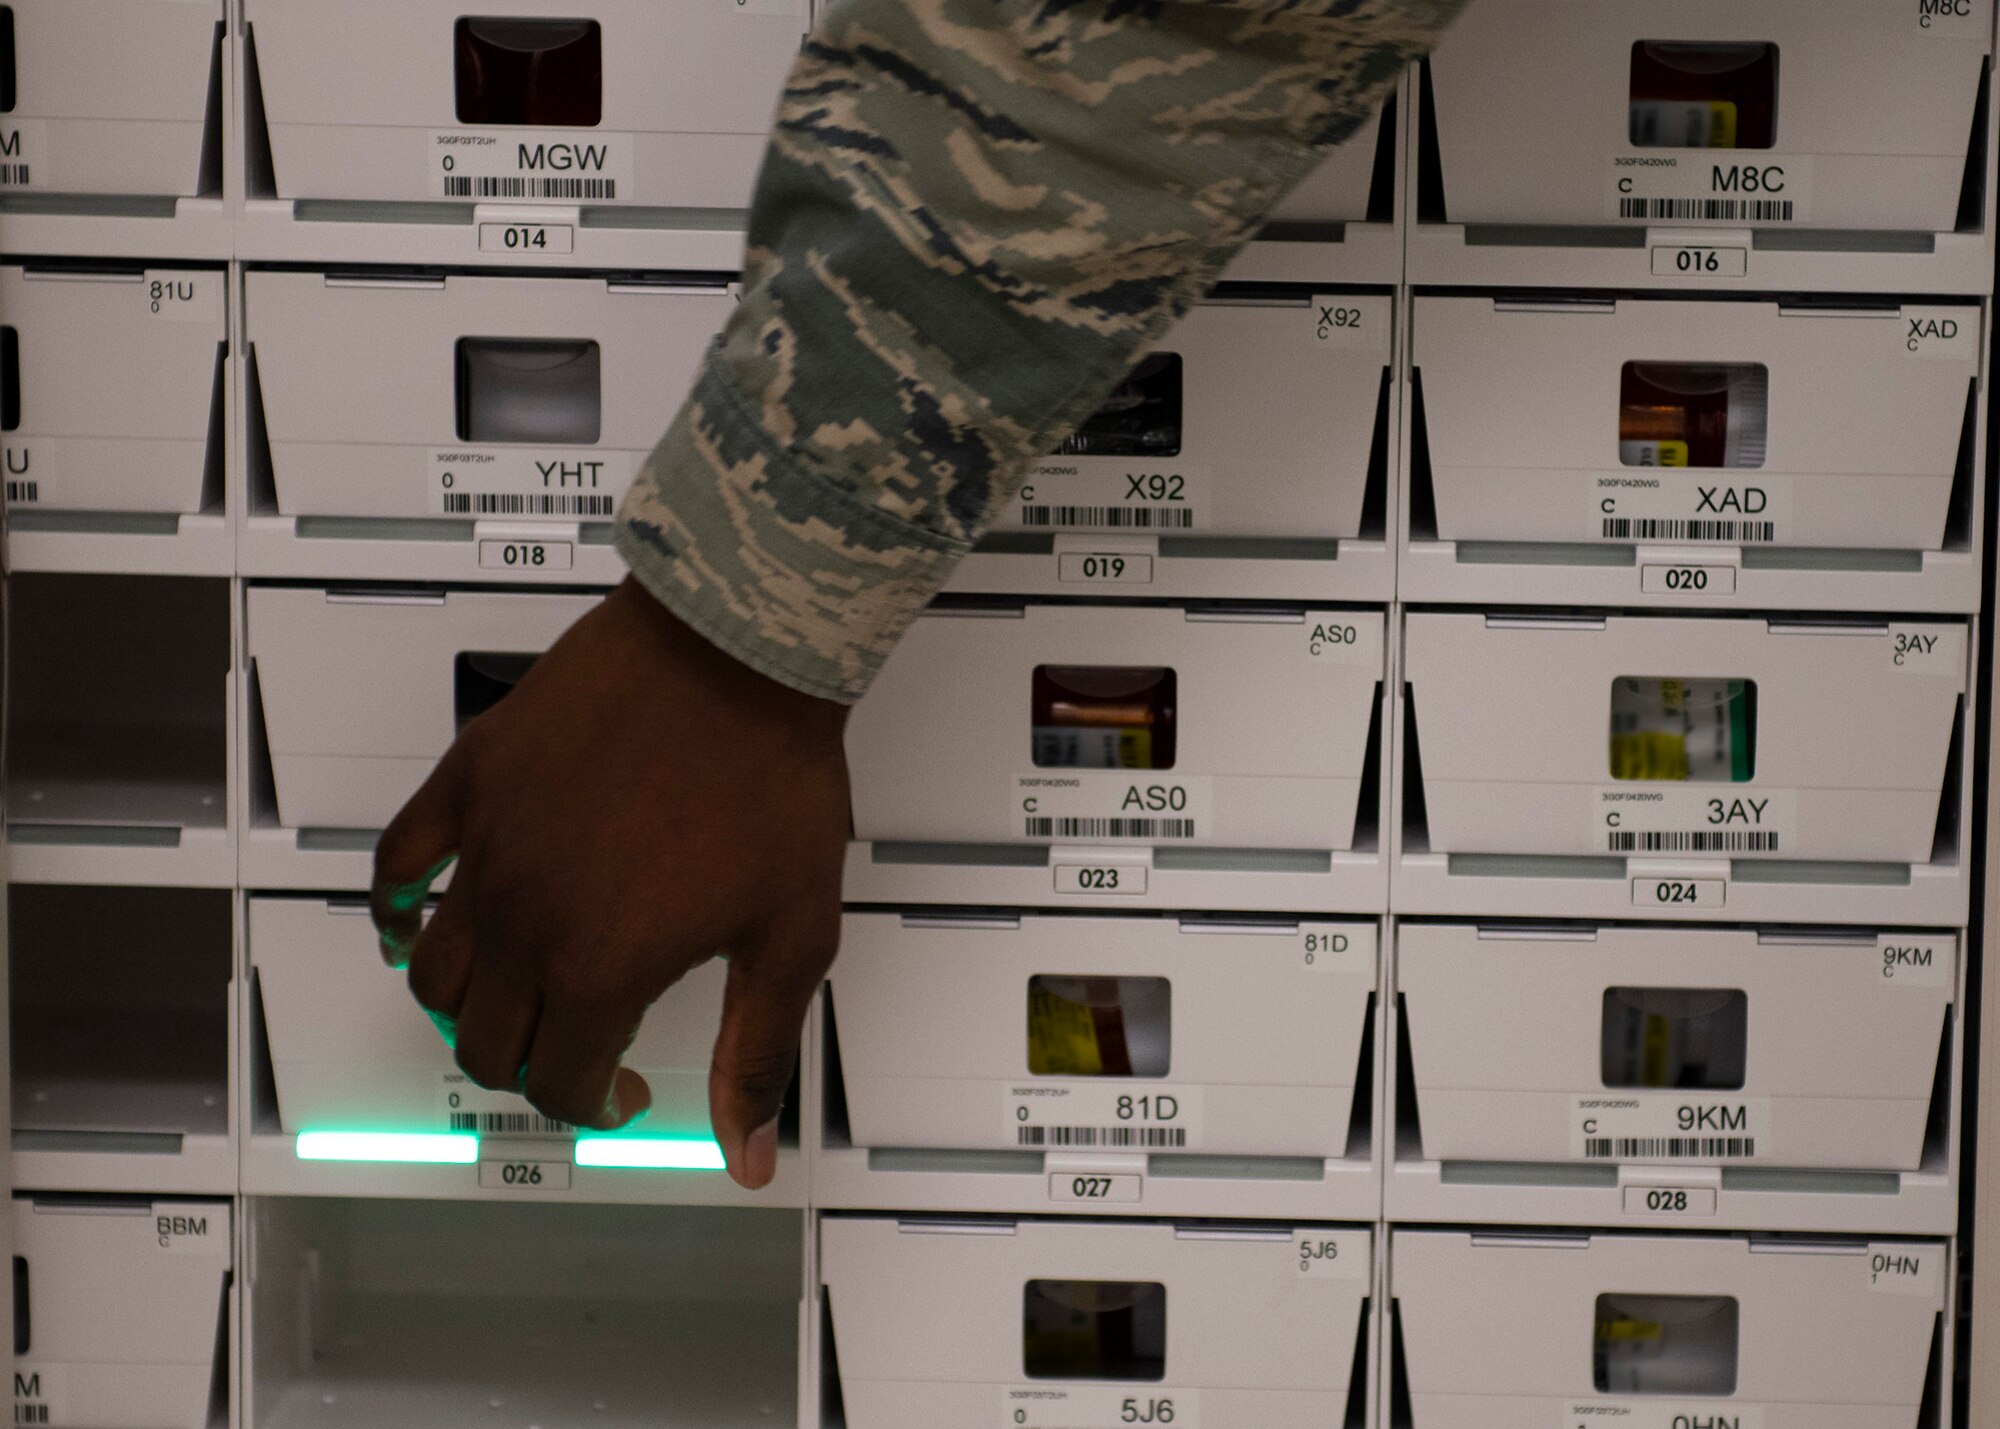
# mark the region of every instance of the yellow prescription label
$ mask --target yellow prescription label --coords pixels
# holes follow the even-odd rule
[[[1105,1070],[1093,1015],[1088,1007],[1036,988],[1029,994],[1029,1069],[1034,1076],[1102,1076]]]
[[[1667,782],[1687,781],[1691,776],[1686,737],[1677,733],[1658,731],[1640,731],[1613,735],[1611,739],[1611,757],[1613,778],[1621,780]]]
[[[1708,147],[1718,149],[1733,149],[1738,147],[1738,132],[1739,108],[1733,101],[1715,100],[1709,102]]]

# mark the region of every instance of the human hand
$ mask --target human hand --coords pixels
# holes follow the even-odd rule
[[[629,578],[563,636],[504,699],[465,728],[429,778],[384,832],[376,852],[371,905],[385,960],[407,969],[412,992],[454,1043],[459,1067],[481,1088],[522,1092],[544,1115],[585,1128],[610,1129],[629,1124],[651,1104],[643,1078],[620,1064],[650,1006],[690,969],[719,954],[729,959],[723,1017],[709,1078],[712,1125],[734,1180],[755,1190],[775,1174],[778,1114],[795,1068],[802,1020],[838,946],[841,870],[850,818],[842,736],[848,709],[772,682],[705,641]],[[421,916],[431,883],[456,856],[452,881],[426,926]]]

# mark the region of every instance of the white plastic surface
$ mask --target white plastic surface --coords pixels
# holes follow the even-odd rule
[[[1430,58],[1446,213],[1451,223],[1631,225],[1619,207],[1626,196],[1788,203],[1791,217],[1749,209],[1720,209],[1716,218],[1673,216],[1691,226],[1714,223],[1823,229],[1950,231],[1955,225],[1985,58],[1992,48],[1992,4],[1886,7],[1871,0],[1832,0],[1804,10],[1778,3],[1743,4],[1725,0],[1602,7],[1583,0],[1537,0],[1527,5],[1467,12]],[[1640,149],[1630,144],[1631,68],[1635,42],[1772,43],[1778,50],[1775,142],[1769,149]],[[1752,190],[1702,181],[1713,166],[1757,166],[1761,176]]]
[[[1384,668],[1379,611],[1236,611],[1029,604],[1004,610],[933,609],[911,627],[853,717],[847,737],[857,839],[979,844],[1115,841],[1140,847],[1167,842],[1190,847],[1347,851],[1353,846]],[[1033,676],[1043,666],[1174,669],[1178,691],[1178,751],[1169,770],[1036,768],[1033,755]],[[1032,832],[1047,818],[1051,833]]]
[[[726,288],[459,274],[426,279],[366,279],[287,271],[252,271],[245,276],[247,344],[256,364],[250,421],[267,445],[252,461],[268,459],[277,515],[313,517],[505,519],[522,528],[517,540],[546,523],[548,538],[575,541],[578,521],[605,524],[659,436],[667,410],[691,384],[702,354],[734,304]],[[512,390],[492,396],[504,425],[530,430],[588,429],[594,440],[479,441],[464,406],[481,401],[478,373],[460,347],[494,342],[562,344],[562,350],[510,357]],[[587,390],[564,391],[558,359],[589,343]]]
[[[458,591],[414,594],[252,586],[247,597],[246,644],[259,691],[281,822],[291,828],[380,829],[418,787],[457,734],[454,674],[460,657],[468,653],[537,656],[598,601],[595,595]]]
[[[1774,1429],[1914,1429],[1951,1272],[1951,1254],[1943,1242],[1797,1242],[1617,1235],[1540,1236],[1397,1229],[1391,1236],[1390,1285],[1399,1314],[1413,1426],[1424,1429],[1588,1423],[1610,1415],[1625,1423],[1666,1426],[1677,1416],[1741,1416]],[[1643,1304],[1650,1297],[1691,1297],[1706,1304],[1670,1306],[1637,1324],[1659,1327],[1648,1382],[1670,1386],[1639,1394],[1614,1363],[1602,1389],[1592,1371],[1599,1296]],[[1735,1301],[1736,1333],[1699,1346],[1676,1341],[1674,1317],[1700,1317],[1720,1298]],[[1735,1364],[1728,1388],[1673,1392],[1672,1383],[1718,1378],[1732,1348]]]
[[[218,98],[225,90],[220,64],[223,6],[193,0],[16,0],[10,5],[16,102],[0,124],[0,159],[9,171],[0,193],[191,196],[200,192],[205,130],[213,86]]]
[[[695,209],[745,209],[782,83],[807,28],[807,0],[777,0],[745,6],[734,0],[689,0],[666,8],[639,0],[603,0],[584,12],[561,11],[561,18],[592,18],[602,26],[602,114],[596,127],[535,127],[536,141],[610,152],[597,164],[580,152],[573,167],[504,165],[493,172],[529,178],[604,174],[619,181],[612,203]],[[490,135],[510,149],[521,135],[499,125],[460,125],[454,87],[454,29],[462,11],[433,1],[363,0],[334,11],[308,0],[248,0],[243,12],[254,47],[278,196],[290,199],[442,201],[440,158],[456,151],[435,139]],[[492,0],[477,13],[484,18],[542,18],[550,13],[532,0]]]
[[[25,1275],[25,1349],[14,1358],[16,1422],[104,1429],[208,1429],[211,1405],[226,1406],[228,1374],[226,1289],[233,1262],[233,1208],[228,1201],[74,1200],[16,1197],[11,1210],[17,1284]]]
[[[1061,1221],[933,1222],[827,1216],[821,1222],[820,1275],[830,1311],[846,1421],[854,1429],[908,1429],[939,1423],[1010,1423],[1013,1408],[1026,1407],[1030,1423],[1116,1424],[1126,1395],[1136,1399],[1135,1412],[1164,1400],[1213,1429],[1239,1429],[1276,1422],[1336,1422],[1346,1403],[1364,1302],[1371,1290],[1371,1234],[1367,1229],[1267,1226],[1223,1229],[1176,1225]],[[1035,1378],[1024,1371],[1024,1289],[1038,1279],[1162,1287],[1165,1299],[1164,1363],[1158,1373],[1123,1380]],[[1086,1344],[1096,1337],[1087,1325],[1079,1331]]]
[[[1916,1170],[1923,1160],[1926,1124],[1957,984],[1956,936],[1644,927],[1547,927],[1405,922],[1398,932],[1397,984],[1415,1072],[1414,1094],[1425,1156],[1445,1160]],[[1624,1018],[1629,1008],[1639,1015],[1639,1068],[1625,1069]],[[1741,1041],[1731,1044],[1727,1010],[1710,1010],[1734,992],[1745,998]]]

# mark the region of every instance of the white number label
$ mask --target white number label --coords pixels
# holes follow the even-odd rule
[[[479,544],[480,568],[525,572],[571,570],[573,565],[573,546],[566,542],[483,540]]]
[[[571,1185],[571,1164],[566,1162],[530,1161],[485,1161],[480,1164],[479,1184],[482,1189],[517,1190],[568,1190]]]
[[[1067,583],[1117,584],[1150,584],[1153,580],[1153,557],[1148,555],[1115,553],[1085,554],[1068,553],[1058,556],[1058,580]]]
[[[1646,565],[1642,567],[1641,580],[1642,594],[1704,595],[1732,595],[1736,592],[1737,574],[1735,567],[1725,566]]]
[[[1717,1208],[1717,1192],[1709,1188],[1659,1187],[1629,1186],[1623,1190],[1623,1208],[1627,1215],[1651,1217],[1672,1216],[1702,1217],[1713,1216]]]
[[[1657,276],[1681,276],[1699,278],[1742,277],[1747,275],[1747,249],[1740,247],[1706,247],[1661,245],[1652,248],[1652,271]]]
[[[1635,879],[1632,883],[1632,901],[1634,906],[1673,908],[1717,908],[1725,906],[1727,882],[1722,880],[1662,879]]]
[[[1143,1177],[1135,1174],[1052,1174],[1049,1178],[1049,1199],[1053,1202],[1082,1202],[1108,1204],[1141,1202],[1143,1195]]]
[[[546,224],[480,223],[478,234],[480,252],[510,254],[528,257],[555,254],[571,254],[574,250],[574,228],[569,225]]]
[[[1141,895],[1147,891],[1148,868],[1143,865],[1111,864],[1058,864],[1055,870],[1055,892],[1067,894]]]

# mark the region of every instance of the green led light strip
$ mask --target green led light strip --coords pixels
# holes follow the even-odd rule
[[[298,1134],[295,1151],[300,1160],[470,1165],[479,1160],[479,1137],[465,1133],[386,1133],[351,1131],[309,1131]]]
[[[725,1159],[718,1144],[711,1139],[602,1136],[582,1136],[575,1142],[574,1161],[577,1167],[698,1170],[717,1171],[725,1169]]]
[[[347,1131],[309,1131],[298,1134],[294,1151],[300,1160],[414,1164],[473,1165],[480,1160],[480,1138],[474,1133],[403,1133]],[[572,1154],[575,1166],[590,1168],[721,1171],[727,1167],[718,1143],[706,1138],[665,1138],[586,1135],[575,1140]]]

